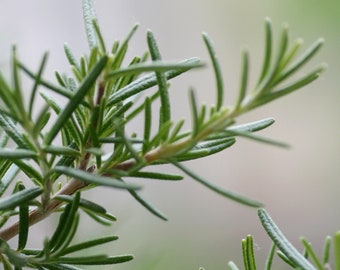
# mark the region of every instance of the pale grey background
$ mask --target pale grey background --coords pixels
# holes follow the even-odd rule
[[[339,159],[340,155],[339,126],[339,37],[340,12],[339,1],[288,0],[284,1],[241,1],[221,0],[203,1],[193,0],[181,1],[97,0],[96,7],[102,29],[108,43],[116,39],[122,39],[135,22],[140,22],[140,27],[130,46],[129,55],[142,54],[146,48],[145,31],[151,28],[157,38],[164,60],[175,60],[198,55],[208,63],[208,56],[201,38],[201,32],[206,31],[214,39],[223,70],[227,92],[226,103],[232,103],[238,88],[241,49],[248,48],[251,56],[251,83],[255,83],[261,64],[264,34],[263,27],[264,17],[272,17],[276,38],[280,32],[282,22],[288,22],[291,28],[291,38],[304,37],[307,46],[320,36],[326,38],[326,44],[322,51],[305,70],[313,68],[316,63],[327,62],[330,68],[319,80],[301,91],[242,117],[240,123],[273,116],[277,123],[261,134],[290,143],[293,147],[289,151],[240,139],[238,143],[230,149],[213,157],[187,164],[191,168],[203,176],[224,187],[263,201],[269,211],[290,239],[296,244],[301,235],[306,236],[319,250],[325,236],[339,229]],[[118,221],[113,227],[103,228],[86,219],[83,233],[76,238],[88,239],[103,234],[118,234],[121,239],[103,250],[114,254],[133,253],[136,257],[135,261],[109,269],[142,269],[198,269],[199,265],[209,269],[226,269],[227,262],[232,259],[242,267],[240,259],[240,240],[248,234],[254,234],[256,243],[256,252],[262,264],[270,243],[259,224],[256,210],[242,206],[218,196],[190,179],[178,183],[145,182],[143,194],[167,214],[170,220],[166,222],[160,221],[141,207],[127,193],[109,189],[100,189],[88,193],[88,197],[103,203],[118,217]],[[88,50],[82,20],[80,1],[54,0],[7,1],[1,0],[0,49],[0,67],[8,72],[10,45],[16,42],[21,59],[31,67],[36,69],[44,51],[50,51],[49,63],[45,76],[52,80],[54,69],[68,71],[67,63],[63,54],[63,44],[66,40],[79,56]],[[214,102],[214,83],[212,69],[208,68],[191,73],[175,80],[172,85],[173,117],[191,119],[188,113],[187,88],[195,86],[201,103],[210,104]],[[52,231],[54,222],[45,222],[31,230],[36,233],[31,245],[38,247],[44,237]]]

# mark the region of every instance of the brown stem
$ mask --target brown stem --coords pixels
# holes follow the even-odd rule
[[[48,216],[55,211],[62,202],[58,200],[52,198],[50,202],[43,213],[40,209],[35,209],[29,212],[29,226],[31,226],[46,218]],[[78,190],[86,186],[87,184],[77,179],[72,179],[61,189],[56,193],[54,197],[58,195],[72,195]],[[7,241],[14,237],[18,234],[19,228],[19,223],[18,221],[13,224],[7,228],[0,231],[0,236],[3,240]]]

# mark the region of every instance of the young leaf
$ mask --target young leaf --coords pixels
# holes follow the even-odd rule
[[[340,270],[340,238],[340,231],[337,231],[334,236],[333,238],[334,248],[334,270]]]
[[[208,33],[203,33],[203,39],[205,43],[209,53],[210,58],[212,62],[214,70],[217,89],[216,107],[217,111],[219,111],[223,104],[224,92],[223,78],[219,63],[216,54],[215,50],[213,46],[213,42],[212,41],[207,34]]]
[[[90,49],[93,49],[94,47],[98,47],[98,43],[95,29],[93,24],[93,20],[96,20],[96,16],[95,11],[94,4],[92,0],[82,0],[83,16],[85,27],[87,38],[87,39]]]
[[[306,252],[311,258],[318,270],[324,270],[324,267],[321,261],[318,259],[316,254],[311,245],[306,239],[302,238],[301,237],[301,241],[303,245],[305,248]]]
[[[157,80],[158,88],[159,93],[160,91],[161,112],[161,116],[162,115],[159,129],[162,129],[163,125],[168,122],[171,121],[170,101],[169,97],[167,81],[166,75],[162,72],[155,72]],[[159,61],[161,60],[161,56],[156,41],[152,32],[148,30],[147,37],[148,46],[149,48],[151,57],[153,61]],[[168,136],[168,134],[165,134],[165,140]]]
[[[71,98],[69,102],[63,110],[59,115],[56,121],[52,127],[49,133],[47,133],[44,139],[45,144],[48,145],[50,144],[68,119],[69,119],[72,114],[77,108],[85,96],[91,89],[98,77],[101,73],[105,66],[107,62],[108,58],[107,56],[103,56],[98,62],[94,68],[93,68],[85,79],[80,86],[75,95]]]
[[[43,56],[39,69],[34,81],[34,85],[32,90],[31,91],[30,99],[29,103],[29,107],[28,114],[29,112],[29,117],[32,118],[32,114],[34,105],[35,98],[36,96],[36,92],[40,83],[41,77],[45,67],[47,61],[48,55],[46,52]]]

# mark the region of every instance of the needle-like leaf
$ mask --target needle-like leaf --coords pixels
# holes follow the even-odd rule
[[[33,187],[35,188],[26,189],[15,193],[7,197],[3,198],[0,199],[0,211],[14,208],[20,205],[32,200],[38,196],[42,193],[42,189],[38,187]]]
[[[97,175],[85,172],[84,171],[68,167],[61,166],[57,166],[54,170],[55,172],[78,179],[79,179],[89,184],[93,184],[98,185],[124,189],[138,189],[142,188],[139,185],[129,184],[123,182],[119,180],[108,177],[102,176]]]
[[[103,56],[98,62],[94,68],[93,68],[80,86],[75,95],[71,98],[69,102],[60,114],[49,132],[45,137],[45,144],[48,145],[51,143],[65,123],[71,116],[73,112],[77,109],[78,106],[82,101],[85,96],[91,89],[95,83],[99,75],[100,75],[106,64],[108,59],[106,56]]]
[[[276,245],[284,254],[284,255],[301,269],[304,270],[315,270],[315,267],[300,253],[293,246],[287,239],[278,227],[274,222],[265,209],[261,208],[258,211],[259,217],[264,228],[269,236]]]

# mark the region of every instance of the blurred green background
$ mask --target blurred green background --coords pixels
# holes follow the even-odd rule
[[[241,139],[230,149],[213,157],[186,164],[201,175],[224,187],[264,202],[267,209],[290,240],[300,248],[299,237],[304,235],[320,253],[325,236],[340,229],[339,197],[340,193],[340,130],[339,126],[340,100],[339,78],[340,62],[340,0],[311,0],[259,1],[214,0],[208,1],[190,0],[182,1],[96,0],[96,7],[103,33],[108,43],[123,38],[135,22],[140,22],[140,27],[130,46],[129,55],[141,54],[146,50],[145,33],[148,28],[153,31],[157,39],[164,59],[169,60],[198,56],[209,64],[209,59],[201,37],[201,32],[206,31],[214,41],[223,70],[227,92],[226,103],[231,104],[234,100],[238,88],[241,50],[245,48],[249,50],[251,58],[251,83],[255,83],[260,70],[264,37],[264,18],[271,17],[277,39],[283,23],[289,23],[292,39],[303,37],[306,47],[319,37],[325,38],[326,43],[323,49],[305,70],[311,69],[320,62],[326,62],[329,67],[320,79],[303,90],[240,118],[240,123],[274,116],[276,124],[261,133],[265,136],[284,141],[292,145],[290,151]],[[222,198],[189,179],[178,183],[145,182],[143,194],[169,216],[169,222],[159,220],[147,212],[126,193],[110,189],[98,189],[94,192],[87,192],[88,197],[103,203],[119,220],[113,227],[104,228],[85,218],[79,238],[90,239],[98,235],[109,234],[120,235],[120,240],[101,250],[112,254],[134,253],[136,259],[130,263],[100,269],[134,270],[145,269],[178,269],[182,270],[197,269],[202,265],[207,270],[227,269],[227,262],[232,259],[242,268],[240,241],[248,234],[254,235],[256,254],[260,265],[264,264],[270,243],[259,223],[255,209],[248,208]],[[10,46],[17,43],[21,59],[31,67],[36,69],[44,51],[50,51],[49,64],[45,76],[53,80],[54,69],[68,71],[67,62],[63,54],[63,42],[67,42],[79,56],[88,50],[82,20],[80,1],[57,0],[32,0],[28,1],[10,0],[1,0],[0,49],[0,68],[8,71]],[[215,85],[211,66],[185,75],[172,82],[173,118],[191,118],[188,113],[187,88],[194,86],[202,103],[211,104],[214,100]],[[53,230],[54,222],[48,221],[33,227],[32,247],[39,247],[43,238]],[[289,269],[277,260],[274,269]],[[167,166],[164,170],[175,171]]]

